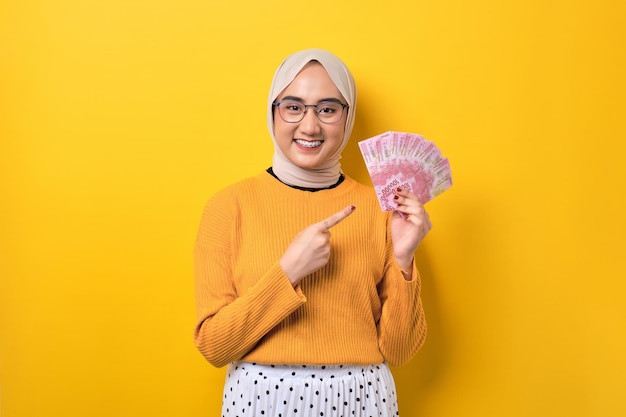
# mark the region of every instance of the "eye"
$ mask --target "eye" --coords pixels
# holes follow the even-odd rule
[[[296,112],[294,113],[302,112],[305,106],[301,103],[293,101],[286,101],[281,103],[281,107],[290,112]]]
[[[318,113],[322,114],[326,114],[329,115],[337,112],[341,110],[341,105],[331,102],[322,102],[317,105]]]

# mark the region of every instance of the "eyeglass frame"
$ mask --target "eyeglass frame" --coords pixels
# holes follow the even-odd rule
[[[319,121],[325,124],[336,124],[340,122],[343,115],[344,110],[350,107],[349,104],[340,102],[339,100],[322,100],[316,104],[306,104],[302,101],[291,99],[287,99],[285,100],[277,101],[272,103],[272,106],[277,108],[279,113],[280,118],[286,123],[300,123],[304,118],[307,112],[307,107],[314,107],[316,116]],[[342,106],[342,110],[341,117],[337,121],[333,122],[327,122],[321,119],[317,110],[317,106],[323,103],[328,103],[326,102],[334,103],[338,104]],[[302,104],[304,108],[301,119],[297,121],[289,121],[285,120],[280,111],[280,104],[285,102],[294,102]]]

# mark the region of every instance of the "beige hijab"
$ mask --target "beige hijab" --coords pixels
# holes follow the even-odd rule
[[[267,120],[270,133],[274,142],[273,171],[280,180],[290,185],[312,188],[323,188],[333,185],[338,181],[341,171],[340,159],[342,151],[345,147],[353,129],[357,95],[355,82],[349,70],[341,60],[331,53],[320,49],[308,49],[293,54],[286,58],[276,71],[269,94]],[[296,166],[281,152],[274,136],[273,103],[282,91],[290,84],[305,65],[312,61],[317,61],[324,67],[349,106],[347,110],[347,116],[343,140],[336,152],[322,165],[314,169],[306,169]]]

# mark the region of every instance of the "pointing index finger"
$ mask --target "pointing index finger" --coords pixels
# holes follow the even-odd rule
[[[351,214],[353,213],[356,208],[354,205],[351,205],[330,216],[322,222],[322,223],[327,230],[333,227],[339,223]]]

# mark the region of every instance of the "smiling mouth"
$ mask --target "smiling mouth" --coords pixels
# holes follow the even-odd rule
[[[320,140],[310,141],[302,140],[298,139],[294,139],[295,142],[299,145],[303,147],[311,149],[319,147],[324,142]]]

